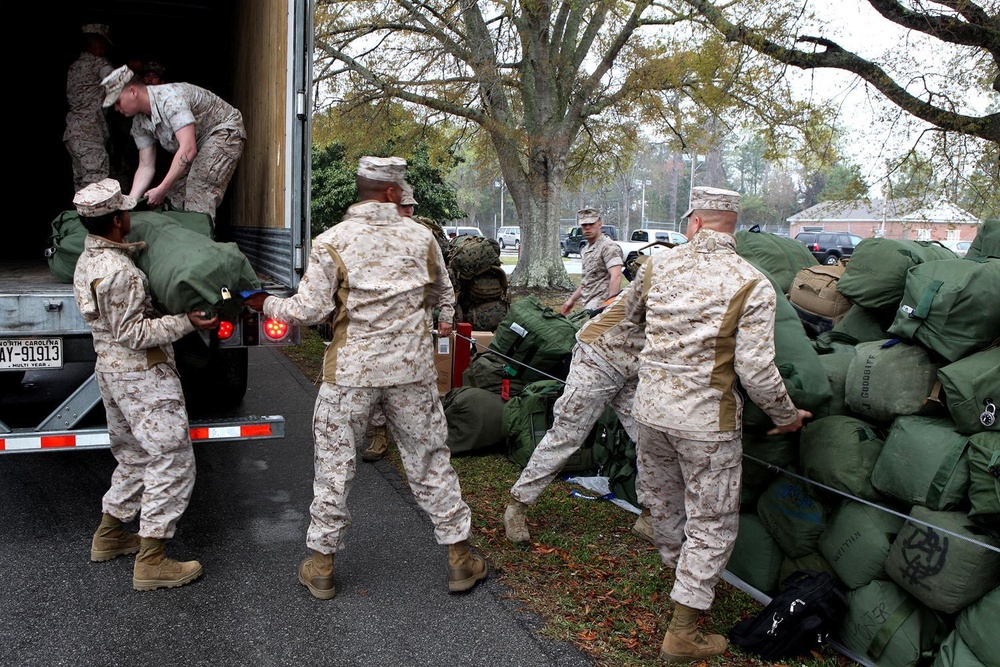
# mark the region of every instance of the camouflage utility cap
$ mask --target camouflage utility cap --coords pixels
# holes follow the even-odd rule
[[[116,179],[107,178],[89,185],[78,191],[74,197],[73,202],[78,213],[84,217],[95,217],[120,211],[133,209],[137,204],[136,198],[123,194],[119,183]]]
[[[402,198],[400,204],[402,206],[416,206],[418,203],[414,196],[413,188],[408,183],[404,188]]]
[[[689,209],[680,217],[687,218],[696,210],[707,210],[730,211],[735,213],[739,211],[740,194],[734,191],[704,186],[699,186],[692,189]]]
[[[91,34],[103,37],[109,44],[112,44],[110,37],[110,28],[108,25],[95,23],[83,24],[81,32],[84,34]]]
[[[357,175],[374,181],[394,183],[404,188],[408,186],[405,180],[405,171],[407,163],[404,159],[397,157],[391,157],[385,158],[369,156],[360,157]]]
[[[581,225],[587,225],[596,223],[601,220],[600,212],[596,209],[590,208],[579,209],[577,214],[578,218],[578,223]]]
[[[121,95],[124,88],[133,78],[135,74],[126,64],[114,70],[103,79],[101,83],[105,90],[105,98],[102,105],[106,108],[110,107],[115,104]]]

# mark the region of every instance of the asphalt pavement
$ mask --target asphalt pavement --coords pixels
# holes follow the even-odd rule
[[[175,558],[200,560],[205,570],[201,579],[182,588],[141,593],[131,590],[132,558],[124,557],[104,563],[89,562],[89,545],[115,462],[108,450],[0,454],[0,573],[0,662],[1,666],[68,665],[196,665],[477,666],[590,665],[590,659],[572,646],[539,637],[540,620],[508,597],[509,591],[492,577],[465,595],[447,593],[447,548],[435,544],[431,522],[415,504],[407,484],[389,463],[359,464],[349,504],[353,519],[346,548],[335,557],[336,599],[317,601],[297,582],[296,567],[306,554],[305,539],[312,488],[311,415],[317,389],[278,350],[251,350],[250,386],[242,411],[247,414],[283,414],[287,430],[284,439],[196,445],[197,479],[191,503],[167,552]]]

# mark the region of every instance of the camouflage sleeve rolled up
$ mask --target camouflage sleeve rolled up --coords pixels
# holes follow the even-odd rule
[[[793,423],[797,418],[797,410],[788,394],[779,371],[775,364],[774,330],[776,306],[776,295],[773,287],[769,281],[761,279],[748,295],[736,334],[734,367],[737,374],[750,399],[759,407],[779,426]]]
[[[148,317],[149,299],[141,276],[136,272],[116,272],[99,281],[93,289],[100,312],[107,322],[108,330],[114,340],[123,346],[135,350],[142,350],[171,344],[196,328],[185,314],[164,316],[153,318]]]

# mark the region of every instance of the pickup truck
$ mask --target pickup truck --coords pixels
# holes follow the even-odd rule
[[[311,57],[314,6],[309,0],[233,0],[225,3],[79,0],[54,13],[50,4],[30,3],[21,8],[24,22],[50,45],[33,59],[38,106],[32,111],[33,145],[9,180],[14,196],[6,213],[19,223],[6,226],[0,250],[0,371],[0,454],[109,446],[107,429],[93,371],[94,355],[90,331],[77,310],[71,285],[58,282],[50,273],[46,259],[51,223],[61,212],[72,209],[73,183],[70,159],[61,140],[65,127],[67,67],[79,55],[80,26],[99,17],[111,26],[117,56],[149,57],[168,64],[172,80],[199,84],[228,100],[244,114],[248,135],[245,150],[215,221],[215,240],[237,243],[256,271],[265,290],[288,294],[298,285],[309,251],[311,129],[310,125]],[[285,422],[281,415],[234,417],[228,412],[241,403],[247,388],[249,346],[295,343],[299,332],[268,328],[264,319],[246,309],[240,318],[206,337],[196,332],[174,344],[195,441],[282,437]],[[128,120],[113,110],[108,116],[112,137],[111,173],[128,191],[138,159]]]
[[[667,243],[677,245],[687,242],[686,236],[677,231],[642,229],[637,229],[632,232],[628,241],[620,241],[617,228],[605,224],[601,230],[621,247],[626,266],[639,254],[647,254],[667,246],[661,245],[649,245],[656,242]],[[581,228],[577,227],[572,229],[566,239],[562,243],[562,257],[567,257],[572,253],[580,254],[586,245],[586,240],[583,236]]]

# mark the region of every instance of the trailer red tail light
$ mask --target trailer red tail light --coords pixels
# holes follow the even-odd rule
[[[217,331],[219,340],[222,341],[229,340],[233,336],[235,329],[234,323],[227,321],[221,321]]]
[[[280,341],[287,337],[289,330],[289,325],[286,323],[276,319],[268,318],[264,323],[262,328],[267,338],[273,341]]]

